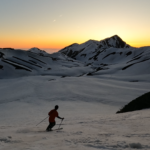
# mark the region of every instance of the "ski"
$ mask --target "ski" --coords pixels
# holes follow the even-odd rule
[[[50,130],[52,131],[48,131],[46,132],[57,131],[62,130],[64,128],[57,128],[59,129]]]

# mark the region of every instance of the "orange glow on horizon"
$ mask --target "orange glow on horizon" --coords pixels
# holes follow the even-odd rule
[[[4,42],[4,41],[0,44],[0,48],[10,48],[19,49],[23,49],[27,50],[31,48],[36,47],[42,50],[44,50],[48,52],[56,52],[74,43],[76,43],[81,44],[85,42],[90,39],[87,39],[87,40],[79,42],[70,41],[66,42],[68,41],[53,42],[55,41],[51,42],[47,42],[37,41],[32,42],[26,41],[20,41],[16,43],[17,42],[12,41],[8,42]],[[150,46],[150,43],[146,42],[126,41],[124,41],[128,44],[133,47],[137,47],[137,48],[141,47]]]
[[[8,47],[16,49],[23,49],[27,50],[31,48],[36,47],[42,50],[44,50],[50,53],[59,51],[60,50],[74,43],[82,44],[90,39],[100,41],[104,39],[112,36],[117,34],[120,38],[128,44],[133,47],[139,47],[150,46],[150,41],[147,36],[139,36],[135,37],[134,34],[130,35],[128,35],[123,29],[119,29],[113,28],[112,29],[100,31],[98,33],[98,29],[89,31],[87,32],[84,31],[84,34],[73,34],[73,36],[65,35],[64,34],[66,33],[64,33],[59,36],[59,34],[57,33],[52,36],[48,36],[45,34],[40,36],[32,35],[29,38],[29,35],[20,36],[18,35],[13,34],[9,36],[3,36],[3,38],[0,38],[0,48],[4,48]]]

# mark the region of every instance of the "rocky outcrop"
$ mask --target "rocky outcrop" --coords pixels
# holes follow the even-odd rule
[[[117,112],[118,113],[123,113],[133,111],[140,110],[148,108],[150,108],[150,92],[147,93],[133,100],[122,108],[122,109]]]

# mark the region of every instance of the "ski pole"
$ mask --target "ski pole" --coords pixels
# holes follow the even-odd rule
[[[63,119],[62,119],[60,124],[58,128],[59,129],[62,123]]]
[[[36,126],[43,122],[44,120],[48,118],[48,115],[47,117],[37,124]]]

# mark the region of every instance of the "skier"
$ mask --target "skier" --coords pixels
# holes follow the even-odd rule
[[[49,117],[49,124],[46,130],[47,131],[52,131],[52,128],[55,126],[56,122],[55,124],[55,119],[56,117],[63,120],[64,118],[59,117],[59,115],[57,111],[57,109],[60,107],[57,105],[56,104],[55,108],[48,113]]]

